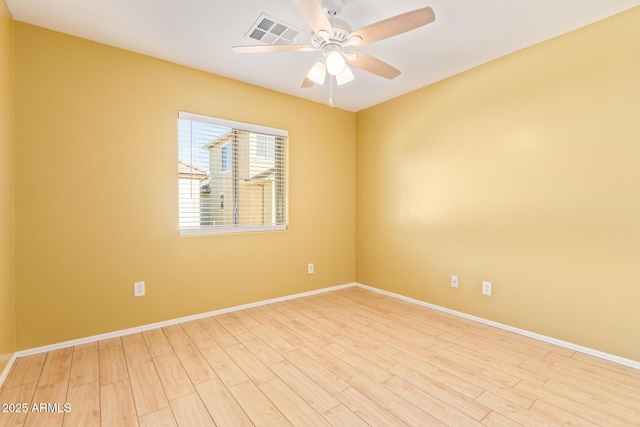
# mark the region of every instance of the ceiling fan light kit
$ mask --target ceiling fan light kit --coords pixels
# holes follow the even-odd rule
[[[325,65],[320,61],[316,61],[307,74],[307,78],[316,84],[323,85],[326,77],[326,70],[327,72]]]
[[[333,82],[340,86],[354,80],[354,75],[347,62],[356,67],[384,78],[393,79],[399,75],[400,71],[385,62],[364,53],[350,50],[351,48],[368,44],[404,33],[428,24],[435,20],[434,12],[429,6],[389,18],[353,31],[348,23],[336,16],[343,9],[343,0],[323,0],[324,9],[318,0],[294,0],[312,31],[311,45],[293,45],[289,44],[279,45],[239,46],[233,47],[234,52],[267,52],[320,51],[323,56],[314,62],[302,83],[303,89],[315,85],[324,85],[328,72],[330,87],[330,105],[332,105],[333,89]]]
[[[325,60],[326,64],[327,71],[330,75],[335,76],[339,75],[344,71],[346,67],[346,63],[345,59],[339,51],[335,50],[331,50],[327,55]]]
[[[355,78],[353,73],[349,67],[345,65],[344,70],[339,74],[335,76],[338,87],[351,81]]]

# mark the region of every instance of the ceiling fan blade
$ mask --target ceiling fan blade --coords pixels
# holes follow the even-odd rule
[[[314,50],[313,46],[301,45],[250,45],[248,46],[236,46],[232,47],[232,51],[239,53],[260,53],[283,52],[296,52],[300,51],[304,49],[306,50],[310,48]]]
[[[347,40],[353,37],[360,37],[361,39],[359,46],[371,43],[401,34],[428,24],[435,20],[435,15],[431,7],[425,7],[386,19],[359,29],[348,35]]]
[[[295,0],[298,7],[308,24],[316,35],[322,31],[326,32],[328,36],[332,34],[331,25],[328,18],[318,0]]]
[[[392,79],[398,76],[401,72],[392,66],[370,55],[360,52],[352,52],[357,55],[355,59],[351,56],[345,56],[348,62],[364,70],[388,79]]]

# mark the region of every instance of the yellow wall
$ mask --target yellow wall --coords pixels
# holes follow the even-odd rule
[[[16,22],[16,233],[16,259],[18,348],[24,349],[320,288],[355,281],[355,114],[350,113],[103,45]],[[289,130],[289,230],[285,232],[183,237],[178,236],[177,119],[180,110]],[[146,280],[148,296],[133,299],[133,281]],[[307,276],[306,263],[315,262],[316,274]]]
[[[358,282],[628,358],[640,361],[640,7],[625,13],[511,55],[420,90],[357,113],[357,278]],[[481,296],[481,281],[493,281],[493,297]],[[460,288],[450,288],[450,275],[459,275]]]
[[[639,361],[640,301],[640,201],[639,197],[640,111],[640,8],[522,51],[431,86],[361,112],[356,115],[140,55],[16,22],[15,149],[13,117],[13,22],[0,1],[0,197],[0,367],[15,350],[14,281],[17,324],[17,348],[24,349],[353,281],[359,282]],[[181,110],[290,130],[289,231],[280,233],[179,237],[177,231],[177,111]],[[147,297],[133,299],[132,282],[146,280]],[[494,296],[480,296],[481,280],[493,281]],[[461,277],[458,290],[448,286],[452,273]],[[307,262],[316,262],[316,275],[306,275]]]
[[[15,183],[14,84],[14,24],[4,0],[0,0],[0,374],[15,351],[16,346],[15,303],[15,198],[14,187]]]

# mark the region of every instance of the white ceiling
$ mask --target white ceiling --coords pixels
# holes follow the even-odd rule
[[[14,19],[69,34],[140,53],[322,103],[328,103],[328,84],[307,89],[300,88],[300,84],[319,52],[267,53],[232,53],[231,46],[257,44],[244,36],[262,12],[306,31],[294,39],[295,44],[308,44],[310,36],[307,25],[293,0],[6,0]],[[334,106],[351,111],[357,111],[422,87],[526,47],[570,31],[639,5],[639,0],[347,0],[339,17],[347,21],[354,30],[389,17],[430,5],[436,14],[436,22],[407,33],[358,48],[364,52],[373,55],[401,70],[403,74],[390,81],[355,68],[355,80],[335,90]]]

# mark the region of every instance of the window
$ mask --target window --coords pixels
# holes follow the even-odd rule
[[[232,148],[230,143],[228,143],[223,146],[222,147],[222,171],[225,172],[231,169],[231,148]]]
[[[254,134],[255,153],[256,159],[263,159],[269,161],[273,161],[275,158],[275,137],[271,135]]]
[[[204,234],[232,232],[286,230],[286,153],[287,131],[188,113],[179,112],[179,174],[179,226],[181,234]]]

